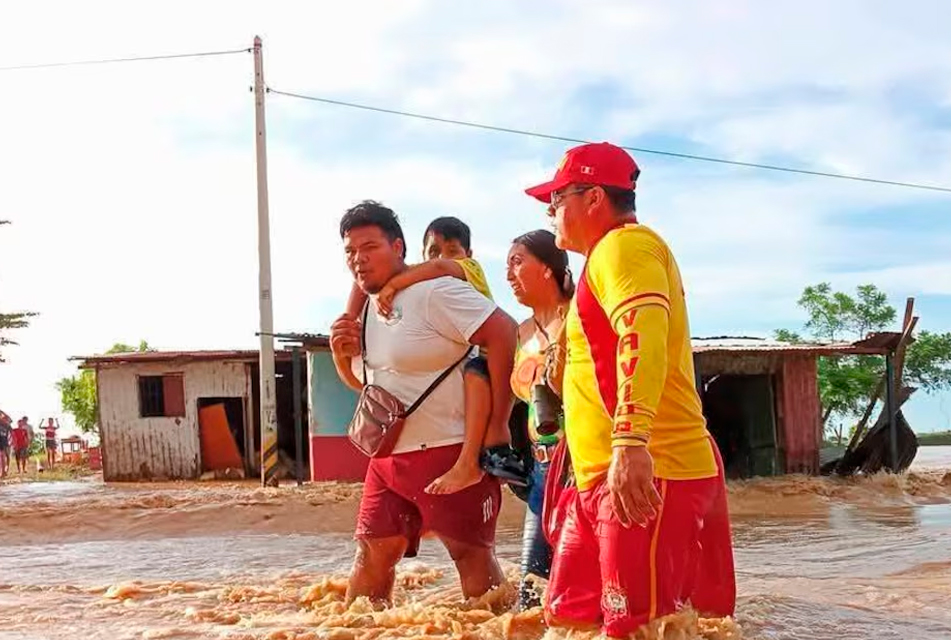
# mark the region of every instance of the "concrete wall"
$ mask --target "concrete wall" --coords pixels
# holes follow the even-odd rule
[[[104,462],[104,480],[109,481],[198,478],[201,470],[201,457],[198,426],[198,398],[207,397],[247,397],[247,378],[244,364],[239,362],[203,362],[171,363],[127,364],[99,369],[97,373]],[[185,417],[140,417],[138,376],[172,374],[183,374]]]
[[[352,445],[347,437],[347,429],[356,405],[357,395],[339,380],[329,351],[314,351],[309,353],[307,361],[309,396],[310,464],[312,480],[362,481],[365,475],[368,459]]]

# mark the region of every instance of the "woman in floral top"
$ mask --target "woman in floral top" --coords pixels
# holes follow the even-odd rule
[[[528,489],[522,494],[528,505],[523,533],[522,580],[519,597],[522,609],[540,605],[539,597],[532,585],[531,575],[548,579],[552,553],[541,526],[545,482],[552,453],[564,432],[559,401],[560,385],[556,364],[563,353],[563,322],[574,288],[566,252],[557,248],[554,235],[546,230],[536,230],[520,236],[514,240],[507,259],[507,279],[518,302],[532,310],[532,316],[521,324],[519,330],[519,345],[511,381],[513,393],[528,405],[528,431],[534,463]],[[541,405],[536,399],[542,396],[548,400],[547,406]],[[540,420],[539,411],[555,420]]]

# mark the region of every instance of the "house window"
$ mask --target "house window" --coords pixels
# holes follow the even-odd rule
[[[138,380],[140,417],[180,417],[185,415],[183,374],[167,374],[154,376],[140,376]]]

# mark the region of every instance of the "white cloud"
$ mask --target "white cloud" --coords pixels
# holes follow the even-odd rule
[[[749,159],[784,157],[797,164],[897,178],[951,183],[951,141],[889,97],[907,84],[938,96],[951,92],[951,52],[937,16],[949,9],[936,3],[929,19],[885,3],[658,3],[552,1],[490,2],[473,5],[383,1],[281,5],[170,2],[148,15],[123,3],[30,3],[0,10],[5,36],[0,51],[4,64],[242,47],[258,32],[264,37],[268,81],[277,88],[362,100],[499,124],[602,138],[682,139],[706,153]],[[73,369],[64,357],[144,338],[165,349],[255,345],[257,268],[250,56],[5,73],[0,119],[7,124],[2,141],[0,211],[15,224],[1,229],[3,309],[24,308],[43,312],[0,368],[0,406],[11,412],[51,413],[58,405],[51,383]],[[359,155],[322,144],[324,137],[339,135],[344,112],[286,98],[269,101],[271,221],[276,329],[320,330],[347,292],[336,224],[343,209],[363,197],[382,199],[402,216],[413,252],[429,216],[452,212],[471,222],[477,255],[485,259],[498,296],[509,305],[501,267],[511,237],[545,224],[542,208],[522,194],[521,188],[548,176],[564,145],[493,137],[505,151],[467,156],[459,130],[380,115],[389,131],[416,136],[427,145],[367,139],[363,130],[344,130],[365,152]],[[859,259],[854,226],[836,223],[843,214],[864,208],[935,202],[935,195],[671,161],[642,154],[641,216],[669,238],[685,273],[695,326],[702,317],[741,327],[748,312],[782,323],[795,313],[794,300],[803,285],[828,275],[829,264]],[[854,269],[840,279],[873,279],[897,293],[950,294],[943,257],[922,253],[882,269]],[[888,235],[864,232],[861,252],[876,253],[888,246]],[[295,134],[315,142],[312,150],[296,145]]]
[[[880,269],[870,269],[844,275],[842,279],[857,284],[873,282],[886,290],[906,290],[911,289],[919,294],[951,296],[951,260],[946,260]]]

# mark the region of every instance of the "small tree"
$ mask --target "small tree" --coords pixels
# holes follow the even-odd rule
[[[62,378],[55,384],[61,395],[61,404],[64,411],[72,414],[78,428],[84,433],[98,431],[98,410],[96,377],[93,371],[86,369],[74,376]],[[152,351],[146,341],[142,340],[137,348],[123,343],[116,343],[105,353],[109,354]]]
[[[71,377],[62,378],[55,384],[61,395],[61,404],[64,411],[73,415],[77,427],[84,433],[96,432],[98,421],[97,390],[95,372],[87,369]]]
[[[806,287],[797,304],[810,315],[804,327],[808,340],[824,342],[863,339],[869,332],[885,330],[897,319],[896,309],[888,303],[886,294],[873,285],[868,284],[857,287],[855,296],[833,291],[828,282]],[[818,364],[818,384],[823,407],[822,423],[829,435],[841,445],[849,432],[846,427],[863,412],[884,371],[884,359],[879,356],[851,356],[821,357]],[[904,381],[930,393],[951,389],[951,332],[940,334],[922,331],[906,351]],[[794,343],[806,341],[801,334],[781,328],[774,333],[777,339]]]

